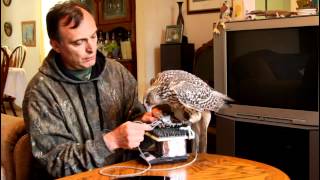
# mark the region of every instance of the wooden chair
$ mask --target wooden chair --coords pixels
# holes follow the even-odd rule
[[[214,79],[213,72],[214,74],[213,67],[213,39],[211,39],[211,40],[205,43],[199,48],[196,50],[193,65],[193,74],[197,75],[199,77],[207,83],[212,87],[214,86]]]
[[[12,52],[10,55],[10,67],[22,68],[26,57],[26,47],[23,45],[18,45]],[[14,106],[13,104],[15,100],[15,97],[10,96],[6,95],[3,95],[2,103],[4,102],[8,102],[12,111],[15,116],[17,116],[17,114],[14,108]],[[4,106],[4,104],[1,105]]]
[[[0,91],[1,99],[1,112],[6,113],[6,111],[3,103],[4,97],[4,91],[7,77],[9,69],[10,59],[6,49],[4,48],[6,47],[1,47],[1,93]]]
[[[22,45],[18,45],[12,52],[10,55],[10,50],[7,46],[3,46],[1,47],[1,51],[6,52],[9,57],[9,67],[13,67],[22,68],[26,57],[26,47]],[[3,94],[1,96],[1,102],[2,112],[6,113],[4,102],[8,102],[11,110],[14,115],[17,116],[16,110],[14,108],[14,103],[15,99],[14,97]],[[3,82],[2,80],[1,83]],[[3,89],[5,86],[4,84],[4,86]]]
[[[26,47],[23,45],[18,45],[12,52],[10,56],[11,62],[10,67],[13,67],[22,68],[26,57]]]
[[[9,115],[1,114],[1,167],[3,167],[4,173],[3,171],[4,179],[9,180],[28,180],[32,179],[30,175],[33,168],[34,160],[32,154],[31,146],[30,141],[30,137],[26,130],[24,119],[21,117],[16,117]]]
[[[10,58],[10,56],[12,51],[8,48],[10,47],[3,45],[5,46],[1,46],[7,53]]]

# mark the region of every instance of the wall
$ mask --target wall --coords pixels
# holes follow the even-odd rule
[[[267,9],[270,10],[282,10],[291,11],[290,6],[291,8],[291,2],[294,2],[295,4],[295,0],[280,0],[282,1],[276,0],[268,0],[267,3]],[[256,0],[256,9],[261,10],[265,10],[265,1],[263,0]]]
[[[33,75],[37,72],[40,65],[41,53],[41,45],[42,41],[40,37],[42,33],[39,31],[41,26],[41,16],[39,15],[41,11],[41,6],[38,0],[12,0],[12,1],[9,7],[5,6],[1,0],[1,45],[6,45],[12,50],[18,45],[22,43],[22,39],[21,24],[22,21],[36,21],[36,47],[27,47],[27,51],[26,58],[24,65],[24,69],[26,70],[27,79],[30,80]],[[9,37],[4,33],[3,26],[6,21],[10,22],[12,25],[12,35]]]
[[[270,10],[279,10],[292,11],[292,12],[296,11],[297,5],[296,0],[280,0],[282,1],[276,0],[268,0],[267,9]],[[265,10],[265,1],[263,0],[255,0],[256,5],[256,9],[259,10]]]
[[[156,73],[160,72],[160,44],[164,42],[164,37],[166,26],[176,24],[176,20],[178,15],[178,6],[175,0],[136,0],[136,30],[137,38],[138,80],[139,96],[141,101],[144,93],[149,86],[150,79],[153,78]],[[189,43],[194,43],[196,49],[208,41],[212,38],[213,22],[216,22],[219,13],[194,14],[190,15],[187,14],[187,2],[184,0],[182,10],[185,26],[185,35],[188,37]]]

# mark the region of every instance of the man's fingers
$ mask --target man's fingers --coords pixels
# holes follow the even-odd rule
[[[142,123],[134,122],[133,122],[132,126],[134,127],[129,127],[137,131],[141,131],[141,130],[145,131],[149,131],[152,130],[152,127],[148,124],[141,122]]]
[[[141,121],[144,122],[148,123],[158,120],[158,117],[152,115],[154,114],[151,112],[147,112],[142,116]]]
[[[153,129],[149,124],[140,124],[143,125],[143,130],[145,131],[149,131]]]

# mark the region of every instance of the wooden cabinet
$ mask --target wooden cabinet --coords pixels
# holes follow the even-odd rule
[[[194,44],[161,44],[160,46],[161,56],[161,71],[166,70],[178,69],[187,71],[191,73],[192,73],[193,68],[194,48]]]
[[[314,126],[292,124],[285,122],[281,122],[275,118],[270,117],[268,121],[264,121],[262,117],[258,120],[245,118],[219,114],[216,115],[216,153],[254,160],[274,166],[285,172],[291,179],[296,179],[319,180],[319,128]]]
[[[135,0],[78,0],[87,5],[94,15],[97,24],[98,30],[98,36],[101,35],[105,39],[107,34],[110,40],[114,37],[120,48],[120,42],[124,41],[129,39],[131,46],[131,53],[132,59],[123,59],[121,53],[121,48],[119,57],[116,57],[122,65],[123,65],[137,78],[136,57],[136,40],[135,7]]]

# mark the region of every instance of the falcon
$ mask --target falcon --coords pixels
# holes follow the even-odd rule
[[[159,73],[151,82],[151,86],[148,90],[144,98],[144,105],[149,112],[155,106],[163,104],[167,104],[173,109],[182,109],[189,114],[189,121],[192,123],[199,121],[201,117],[201,112],[206,111],[212,111],[217,112],[229,102],[233,100],[232,99],[221,93],[215,90],[202,80],[198,77],[192,74],[185,71],[179,70],[169,70]]]
[[[167,70],[157,74],[155,78],[151,80],[151,85],[144,97],[144,105],[149,112],[156,106],[165,104],[169,105],[176,118],[182,121],[188,121],[194,124],[193,128],[196,132],[203,133],[204,138],[200,136],[200,140],[205,141],[202,150],[206,149],[206,133],[211,117],[211,111],[218,112],[223,107],[233,100],[227,96],[215,90],[197,76],[182,70]]]

